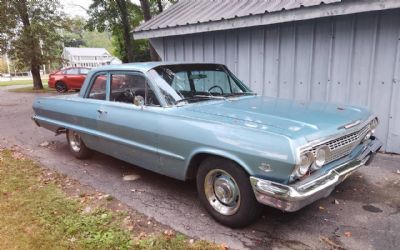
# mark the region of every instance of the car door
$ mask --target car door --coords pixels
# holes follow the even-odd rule
[[[102,114],[99,119],[99,129],[102,134],[101,143],[102,151],[113,156],[144,168],[154,171],[159,171],[159,160],[156,131],[158,130],[157,113],[153,112],[151,108],[147,106],[149,97],[147,94],[149,87],[145,77],[141,73],[131,72],[110,72],[109,94],[108,101],[103,104],[101,108]]]
[[[99,120],[103,114],[101,108],[106,100],[107,94],[107,83],[108,73],[104,72],[99,72],[91,77],[90,83],[88,86],[88,91],[86,92],[82,102],[71,103],[71,107],[65,107],[65,109],[70,109],[72,113],[70,123],[75,125],[79,129],[76,131],[80,132],[84,142],[85,142],[88,147],[93,149],[98,150],[99,141]]]
[[[63,82],[67,84],[69,89],[74,89],[79,88],[82,86],[79,83],[81,79],[80,73],[79,72],[79,68],[71,68],[67,70],[66,71],[64,77]]]

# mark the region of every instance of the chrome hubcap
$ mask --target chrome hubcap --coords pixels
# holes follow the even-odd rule
[[[239,189],[233,177],[223,170],[218,169],[214,169],[209,172],[206,176],[204,186],[206,196],[209,202],[214,209],[218,212],[224,215],[231,215],[237,212],[239,208],[240,204],[240,194]]]
[[[81,149],[81,139],[80,137],[77,133],[73,131],[69,131],[68,133],[69,141],[71,149],[75,152],[79,152]]]

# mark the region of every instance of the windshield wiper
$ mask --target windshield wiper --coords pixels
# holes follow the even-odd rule
[[[240,96],[253,95],[257,95],[257,93],[253,92],[239,92],[237,93],[232,93],[225,95],[225,97]]]
[[[219,96],[205,95],[194,95],[194,96],[181,99],[176,101],[176,104],[186,101],[194,100],[199,99],[218,99],[223,100],[227,99],[223,96]]]

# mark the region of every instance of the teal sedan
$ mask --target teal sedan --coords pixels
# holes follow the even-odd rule
[[[305,102],[261,96],[254,93],[225,66],[220,64],[151,62],[103,66],[89,72],[79,94],[37,98],[33,104],[34,114],[33,119],[37,125],[51,130],[58,134],[65,133],[71,153],[79,159],[87,158],[95,150],[152,171],[181,180],[196,179],[199,198],[210,215],[222,224],[231,227],[244,227],[259,218],[264,204],[286,211],[296,211],[321,198],[328,196],[338,184],[360,167],[368,163],[383,144],[373,135],[379,121],[365,108],[317,102]]]

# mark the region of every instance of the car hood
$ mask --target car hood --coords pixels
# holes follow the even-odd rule
[[[294,138],[301,136],[310,141],[326,136],[337,133],[344,129],[343,126],[357,121],[366,121],[371,115],[369,111],[363,108],[337,104],[318,102],[305,102],[283,99],[259,96],[251,96],[232,99],[228,99],[224,101],[198,103],[189,107],[190,111],[199,115],[204,115],[204,117],[215,121],[230,122],[257,129],[273,131]]]

